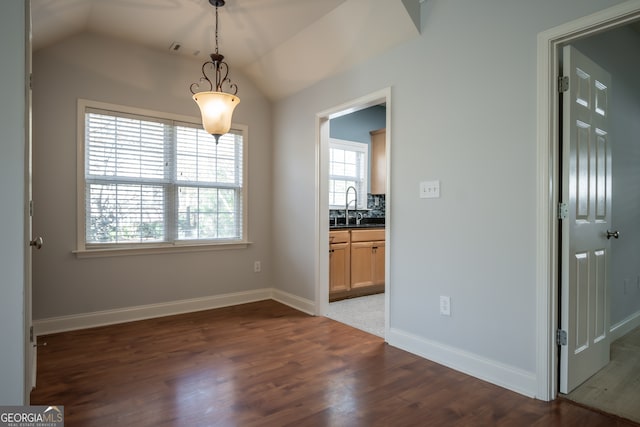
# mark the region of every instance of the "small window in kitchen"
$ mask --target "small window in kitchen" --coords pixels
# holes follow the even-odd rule
[[[344,209],[346,202],[346,191],[351,185],[356,189],[358,196],[358,209],[365,209],[367,205],[368,171],[368,154],[369,148],[368,144],[351,141],[334,139],[330,139],[329,144],[329,205],[330,209]],[[349,203],[355,198],[352,191],[349,194]],[[349,207],[353,209],[353,203]]]

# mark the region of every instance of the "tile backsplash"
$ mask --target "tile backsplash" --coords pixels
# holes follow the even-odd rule
[[[385,218],[385,194],[367,194],[367,210],[362,210],[360,209],[356,211],[359,212],[363,215],[363,218]],[[345,213],[344,209],[330,209],[329,214],[330,221],[336,218],[344,218]],[[349,212],[354,212],[351,208]]]

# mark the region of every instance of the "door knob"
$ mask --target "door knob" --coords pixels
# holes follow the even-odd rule
[[[37,238],[31,241],[30,242],[30,246],[34,247],[37,249],[41,249],[43,245],[43,238],[41,237],[37,237]]]
[[[606,234],[607,239],[611,239],[609,238],[614,237],[616,239],[618,239],[620,235],[618,231],[617,230],[612,232],[612,231],[607,230],[607,236]]]

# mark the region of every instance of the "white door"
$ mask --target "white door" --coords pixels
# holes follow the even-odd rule
[[[610,131],[611,77],[607,72],[571,46],[565,46],[563,53],[563,75],[569,78],[569,88],[563,95],[562,146],[563,154],[562,161],[563,175],[562,200],[567,208],[566,217],[562,222],[560,329],[566,333],[566,343],[560,348],[560,392],[567,394],[607,364],[610,356],[609,323],[609,279],[611,235],[611,142]]]

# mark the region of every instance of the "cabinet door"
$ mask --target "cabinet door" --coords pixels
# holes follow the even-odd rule
[[[337,243],[330,245],[329,256],[329,266],[330,270],[329,287],[329,292],[345,291],[350,289],[350,276],[349,272],[350,268],[350,256],[349,243]]]
[[[373,284],[378,285],[384,285],[385,281],[385,241],[377,241],[373,243],[373,249],[372,247],[373,255]]]
[[[386,130],[384,129],[370,132],[371,136],[371,194],[384,194],[386,191]]]
[[[373,242],[356,242],[351,244],[351,287],[354,288],[363,287],[373,285]]]

